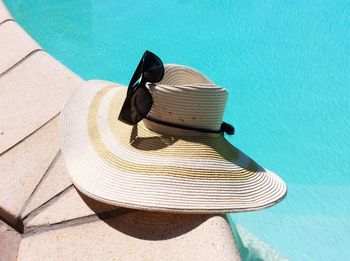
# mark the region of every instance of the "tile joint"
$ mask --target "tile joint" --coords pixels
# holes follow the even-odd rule
[[[117,216],[121,216],[137,210],[124,208],[119,208],[99,213],[95,213],[87,216],[79,217],[74,219],[68,220],[66,220],[52,224],[46,224],[37,226],[25,227],[24,230],[24,237],[30,237],[30,236],[46,232],[53,230],[56,230],[74,226],[85,224],[98,221],[101,220],[107,220]]]
[[[17,218],[16,223],[11,223],[6,219],[4,217],[0,216],[0,221],[2,221],[10,227],[14,229],[16,231],[21,234],[23,234],[24,230],[23,222]]]
[[[20,60],[10,67],[4,71],[0,73],[0,78],[2,77],[14,69],[19,65],[35,54],[35,53],[43,51],[43,52],[47,52],[46,51],[40,48],[36,49],[32,51],[28,54],[25,56]]]
[[[67,193],[72,189],[74,188],[73,185],[73,183],[66,188],[47,201],[38,207],[30,213],[25,217],[23,218],[23,222],[24,226],[33,218],[40,212],[44,209],[50,206],[56,202],[61,196]]]
[[[23,213],[30,202],[41,186],[44,181],[47,177],[50,172],[57,162],[58,158],[61,155],[60,150],[58,150],[58,151],[47,169],[42,177],[36,186],[33,190],[29,197],[26,201],[20,212],[19,217],[20,215],[21,219],[24,219],[34,211],[43,205],[56,196],[57,196],[57,194],[33,210],[24,217],[23,218]]]
[[[32,135],[47,125],[54,119],[59,116],[60,112],[58,113],[51,118],[46,122],[36,129],[27,135],[22,139],[20,140],[16,143],[11,146],[3,151],[4,152],[0,152],[0,156],[4,155],[5,154],[17,145],[23,141],[24,141]]]
[[[10,18],[11,19],[6,19],[0,22],[0,26],[6,23],[11,21],[15,22],[15,20]]]

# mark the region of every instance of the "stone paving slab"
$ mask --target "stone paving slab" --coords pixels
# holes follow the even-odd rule
[[[13,261],[17,260],[17,254],[21,238],[21,234],[20,234],[12,228],[2,221],[0,219],[0,260],[3,261]]]
[[[37,129],[59,113],[68,94],[76,87],[84,81],[66,68],[47,53],[43,52],[37,52],[29,58],[18,65],[15,69],[0,77],[0,154],[14,145]]]
[[[134,211],[103,221],[102,220],[66,227],[62,223],[62,228],[25,235],[20,244],[18,260],[137,260],[221,260],[241,260],[239,255],[227,221],[221,216],[206,216],[171,214]]]
[[[60,151],[56,156],[49,169],[45,175],[27,203],[24,210],[21,214],[21,219],[23,219],[33,211],[60,193],[72,184],[65,167],[63,158]]]
[[[41,226],[51,225],[68,221],[97,214],[104,213],[117,209],[118,207],[98,202],[81,194],[80,195],[73,185],[55,198],[54,198],[49,202],[41,208],[34,212],[30,215],[24,221],[25,227],[25,231],[29,231],[32,230],[36,227]]]
[[[0,75],[30,54],[35,51],[42,50],[40,46],[14,21],[9,21],[0,25]]]
[[[13,18],[10,13],[9,13],[2,0],[0,0],[0,23],[8,19],[13,19]]]
[[[19,216],[26,202],[38,184],[49,167],[52,161],[59,150],[58,129],[58,116],[14,147],[1,155],[0,160],[0,216],[6,219],[7,221],[15,226],[18,225],[19,220]]]

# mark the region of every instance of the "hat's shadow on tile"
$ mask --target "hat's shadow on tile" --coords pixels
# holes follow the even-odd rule
[[[209,218],[213,215],[197,214],[186,214],[172,213],[158,212],[144,211],[125,208],[120,208],[94,200],[79,192],[79,194],[84,201],[91,210],[94,211],[99,218],[108,225],[122,233],[139,239],[148,240],[165,240],[181,236],[191,231],[205,222]],[[102,213],[101,210],[105,210]]]

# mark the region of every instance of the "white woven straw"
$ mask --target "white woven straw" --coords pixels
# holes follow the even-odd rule
[[[115,85],[106,86],[89,82],[74,91],[67,101],[61,114],[61,123],[60,127],[62,152],[70,175],[74,184],[84,193],[98,200],[111,204],[132,208],[173,212],[194,213],[218,213],[254,210],[271,206],[278,202],[285,196],[287,191],[285,183],[275,174],[261,167],[227,141],[223,135],[182,129],[168,126],[145,120],[134,126],[130,126],[117,120],[120,109],[126,95],[126,88]],[[149,116],[158,120],[192,127],[219,130],[227,98],[227,91],[209,80],[204,76],[191,68],[177,65],[166,65],[164,78],[160,83],[147,85],[153,97],[153,104]]]
[[[148,88],[152,94],[153,102],[152,108],[148,116],[155,119],[181,125],[212,130],[219,130],[221,125],[228,94],[226,89],[216,85],[197,71],[189,67],[179,65],[169,64],[165,66],[165,72],[163,80],[156,84],[148,84]],[[146,127],[157,132],[172,135],[194,135],[192,130],[190,132],[175,128],[168,128],[164,125],[154,124],[153,122],[145,120]],[[195,134],[200,136],[200,133]]]

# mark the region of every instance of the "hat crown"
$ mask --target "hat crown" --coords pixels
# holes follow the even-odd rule
[[[150,117],[157,120],[184,126],[212,130],[219,130],[221,125],[228,94],[226,89],[215,84],[199,72],[189,67],[173,64],[168,64],[164,66],[165,70],[164,76],[162,80],[155,84],[146,84],[151,93],[153,100],[152,108],[148,115]],[[169,134],[169,129],[153,122],[146,120],[145,123],[148,128],[157,132]],[[172,133],[175,128],[171,128]]]

